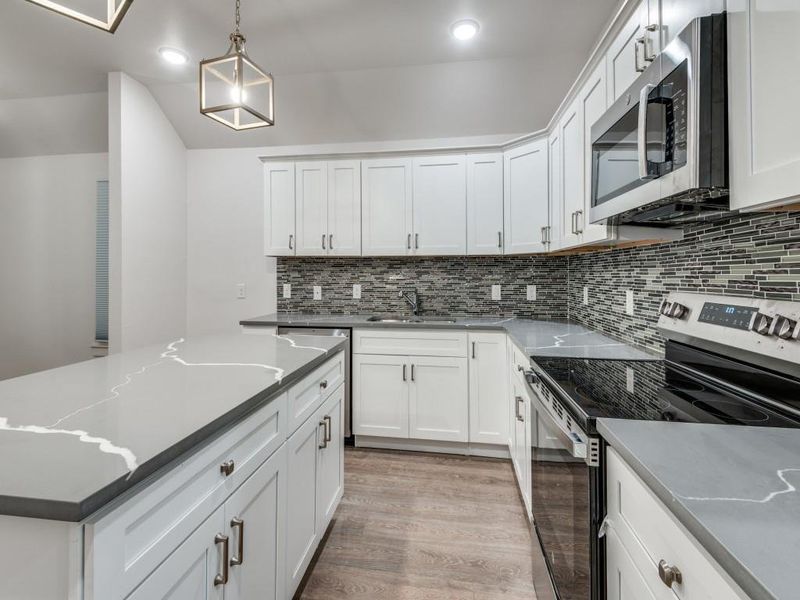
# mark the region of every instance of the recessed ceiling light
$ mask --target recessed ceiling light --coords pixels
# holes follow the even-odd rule
[[[451,33],[456,39],[464,41],[473,38],[479,31],[479,25],[476,21],[469,19],[461,20],[453,24],[451,28]]]
[[[181,65],[186,64],[189,60],[188,54],[178,49],[170,47],[161,47],[158,51],[161,57],[167,62],[174,65]]]

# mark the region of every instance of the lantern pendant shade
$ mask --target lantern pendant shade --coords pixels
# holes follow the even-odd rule
[[[27,0],[30,2],[65,16],[111,33],[115,32],[134,0],[61,0],[57,2],[52,0]]]
[[[203,60],[200,64],[200,109],[201,113],[237,131],[270,126],[274,126],[274,101],[273,78],[250,59],[245,52],[243,46],[244,39],[238,40],[234,33],[231,37],[232,44],[227,54],[218,58]]]

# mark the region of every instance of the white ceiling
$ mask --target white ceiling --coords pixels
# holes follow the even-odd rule
[[[0,10],[0,53],[13,59],[0,62],[0,100],[105,91],[107,72],[123,70],[148,85],[188,147],[258,146],[347,141],[382,140],[528,132],[545,126],[611,17],[619,0],[242,0],[242,24],[251,57],[276,76],[276,127],[243,134],[231,132],[198,114],[196,93],[197,61],[224,53],[232,24],[233,0],[136,0],[114,36],[67,19],[22,0],[3,0]],[[479,35],[469,43],[455,41],[449,34],[450,24],[461,18],[474,18],[482,24]],[[182,48],[191,56],[191,64],[177,69],[161,61],[156,50],[163,44]],[[79,0],[84,4],[106,0]]]

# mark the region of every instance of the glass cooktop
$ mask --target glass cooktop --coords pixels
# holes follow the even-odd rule
[[[790,412],[772,408],[768,401],[761,401],[745,390],[734,391],[729,385],[698,373],[689,373],[665,360],[635,361],[541,357],[533,356],[534,363],[556,384],[557,390],[545,382],[562,399],[577,420],[592,429],[596,418],[612,418],[672,421],[777,427],[800,427],[800,416],[795,416]],[[792,387],[786,393],[798,393],[800,383],[788,383]]]

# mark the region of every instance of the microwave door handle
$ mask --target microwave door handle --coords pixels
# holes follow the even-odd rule
[[[649,100],[649,94],[657,86],[647,83],[640,91],[637,136],[637,145],[639,169],[639,179],[644,180],[656,177],[648,173],[647,147],[647,111]]]

